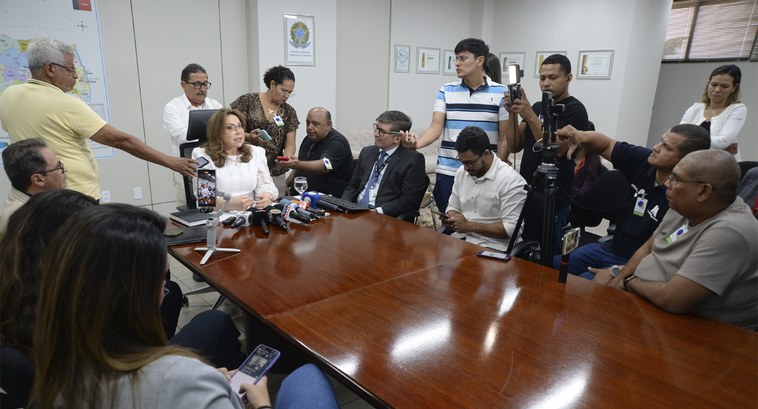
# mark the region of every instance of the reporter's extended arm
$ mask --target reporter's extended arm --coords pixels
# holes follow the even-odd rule
[[[612,152],[616,142],[616,140],[596,131],[580,131],[570,125],[569,125],[557,130],[556,135],[563,139],[569,139],[573,145],[581,143],[588,150],[599,154],[605,159],[610,161]]]
[[[416,144],[416,149],[425,147],[435,142],[441,135],[444,129],[446,114],[443,112],[434,112],[433,115],[432,121],[428,129],[427,128],[419,138]]]
[[[154,149],[137,138],[119,130],[109,124],[105,124],[100,130],[93,135],[90,139],[96,142],[122,150],[136,157],[168,168],[181,173],[186,176],[195,176],[195,169],[190,159],[173,157]]]

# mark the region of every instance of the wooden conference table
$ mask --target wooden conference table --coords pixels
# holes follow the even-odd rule
[[[194,245],[172,246],[170,253],[229,299],[282,335],[320,367],[377,407],[415,408],[578,407],[758,407],[758,336],[753,332],[695,316],[678,316],[663,312],[637,296],[605,287],[571,275],[566,285],[557,282],[557,271],[522,260],[500,261],[476,257],[477,246],[372,212],[353,215],[338,215],[284,232],[272,227],[268,237],[257,228],[219,229],[219,246],[241,248],[241,254],[214,254],[206,266],[198,266],[203,253],[193,251]]]

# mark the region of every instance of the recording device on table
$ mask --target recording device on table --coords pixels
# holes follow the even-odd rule
[[[559,145],[556,141],[556,132],[558,117],[565,110],[565,105],[555,103],[551,91],[542,92],[541,115],[543,132],[541,149],[542,153],[542,161],[534,175],[530,184],[526,185],[527,195],[525,202],[508,246],[507,253],[514,254],[513,249],[527,210],[530,206],[531,200],[539,181],[543,180],[543,192],[545,200],[542,218],[542,228],[540,236],[539,247],[530,252],[530,259],[543,265],[552,266],[553,245],[555,238],[555,199],[558,192],[557,180],[558,176],[558,169],[556,165],[557,153]]]
[[[492,258],[507,261],[511,259],[511,255],[507,253],[493,251],[487,250],[482,250],[477,253],[478,256],[483,257]]]
[[[229,382],[233,391],[237,392],[240,397],[243,397],[244,393],[239,391],[242,384],[249,384],[256,385],[279,358],[281,354],[278,350],[272,348],[261,344],[257,346],[251,354],[247,358],[232,377]]]
[[[198,169],[198,190],[197,194],[198,198],[198,208],[201,212],[208,213],[208,217],[206,220],[206,246],[194,248],[195,251],[204,251],[206,252],[199,264],[204,265],[209,259],[214,252],[240,252],[240,249],[230,248],[221,248],[216,246],[216,228],[219,222],[219,218],[223,213],[231,199],[231,194],[227,192],[216,192],[216,185],[215,170]],[[220,210],[215,211],[217,193],[224,198],[224,205]],[[203,190],[199,189],[202,185]],[[207,196],[213,196],[209,199]]]

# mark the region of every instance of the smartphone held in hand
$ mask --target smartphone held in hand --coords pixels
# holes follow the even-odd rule
[[[257,384],[274,364],[280,356],[280,351],[261,344],[257,346],[229,381],[233,390],[241,396],[244,394],[239,392],[241,384]]]

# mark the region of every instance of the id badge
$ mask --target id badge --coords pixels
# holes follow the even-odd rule
[[[677,240],[679,236],[680,236],[687,232],[688,230],[687,224],[685,224],[671,234],[666,238],[667,243],[670,244]]]
[[[644,216],[647,204],[648,204],[648,200],[646,198],[642,197],[638,197],[635,202],[635,207],[634,205],[633,213],[635,216],[642,217]]]
[[[285,124],[282,118],[278,115],[275,115],[274,114],[273,119],[275,123],[278,127],[283,127]]]

